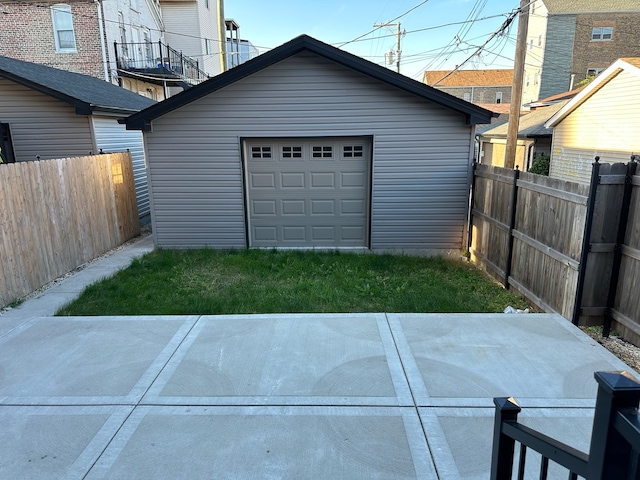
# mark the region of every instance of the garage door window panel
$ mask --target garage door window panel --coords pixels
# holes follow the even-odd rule
[[[251,149],[251,155],[253,159],[268,159],[272,158],[272,150],[270,146],[253,146]]]
[[[302,146],[282,146],[281,151],[281,159],[300,159],[303,157],[302,152]]]
[[[333,147],[331,146],[313,146],[312,149],[312,157],[315,158],[333,158]]]

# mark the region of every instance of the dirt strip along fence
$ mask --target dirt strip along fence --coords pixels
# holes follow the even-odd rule
[[[7,305],[111,249],[140,234],[131,157],[128,152],[93,156],[24,162],[0,165],[0,289],[0,306]]]
[[[594,162],[591,184],[585,185],[483,164],[475,164],[471,208],[471,230],[469,240],[471,259],[505,285],[522,295],[544,312],[557,312],[575,324],[603,325],[606,335],[611,327],[636,345],[640,345],[640,190],[640,176],[635,174],[637,164],[633,160],[627,164],[602,164]]]

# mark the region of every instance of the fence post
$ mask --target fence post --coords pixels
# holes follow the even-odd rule
[[[500,397],[493,400],[496,407],[494,422],[494,428],[492,454],[490,480],[510,480],[512,476],[515,444],[515,440],[507,436],[502,434],[502,424],[505,422],[516,423],[518,415],[521,410],[513,398]]]
[[[623,198],[620,214],[612,268],[611,279],[608,294],[604,318],[602,337],[608,337],[610,333],[613,318],[612,312],[615,302],[619,280],[620,269],[622,260],[622,246],[625,240],[633,186],[632,185],[632,179],[635,174],[637,166],[634,155],[632,155],[631,160],[627,165],[627,171],[625,179]]]
[[[582,300],[584,288],[587,260],[590,248],[590,239],[596,200],[597,190],[600,181],[599,170],[600,172],[599,156],[596,156],[592,168],[592,173],[590,183],[589,195],[585,221],[585,225],[578,269],[578,277],[572,319],[573,325],[578,325],[582,306]]]
[[[513,232],[515,225],[517,205],[517,198],[518,188],[517,184],[520,174],[519,168],[517,165],[514,172],[512,196],[510,210],[509,232],[507,256],[505,270],[504,288],[509,289],[509,279],[511,272],[513,252],[513,247],[514,241]]]
[[[594,376],[599,385],[598,389],[589,457],[588,472],[588,479],[619,479],[628,478],[627,474],[630,463],[633,448],[614,427],[614,421],[620,409],[636,409],[640,401],[640,384],[629,372],[595,372]]]

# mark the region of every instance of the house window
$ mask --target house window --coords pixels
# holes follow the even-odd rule
[[[533,14],[535,13],[536,5],[536,4],[535,0],[531,2],[530,7],[530,13]]]
[[[302,147],[300,146],[283,146],[282,149],[282,158],[302,158]]]
[[[211,40],[209,39],[205,39],[205,53],[208,55],[212,54],[212,49]]]
[[[465,101],[470,102],[471,100],[471,94],[469,92],[465,92],[467,93],[464,93],[463,98]]]
[[[534,85],[538,85],[540,82],[541,77],[540,73],[539,73],[534,76]]]
[[[343,149],[343,157],[348,158],[358,157],[362,157],[363,155],[363,146],[359,145],[360,146],[356,145],[357,146],[344,146]]]
[[[209,0],[204,0],[205,6],[208,10],[210,7]]]
[[[271,158],[271,147],[269,146],[261,146],[257,147],[252,147],[251,150],[251,154],[252,158]]]
[[[333,150],[332,146],[313,146],[312,149],[312,157],[315,158],[331,158],[333,155]]]
[[[532,50],[534,42],[534,40],[532,39],[530,39],[529,46],[529,50]]]
[[[542,35],[539,35],[538,40],[538,46],[542,46]]]
[[[601,73],[604,69],[605,68],[589,68],[587,71],[587,77],[594,77]]]
[[[530,85],[530,76],[526,76],[526,78],[525,83],[527,87]]]
[[[54,36],[56,51],[63,52],[76,52],[76,46],[71,9],[70,5],[62,4],[56,4],[51,7]]]
[[[613,27],[594,27],[592,30],[592,34],[591,41],[611,41],[612,37]]]
[[[0,123],[0,163],[15,163],[15,157],[10,133],[9,124],[5,123]]]
[[[496,92],[496,104],[500,104],[502,103],[503,93],[501,92]]]

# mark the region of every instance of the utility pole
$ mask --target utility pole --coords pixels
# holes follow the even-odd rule
[[[405,34],[401,30],[401,22],[396,23],[374,24],[373,27],[387,27],[389,28],[394,26],[397,27],[396,36],[396,48],[395,52],[396,68],[396,72],[400,73],[401,48],[401,37]]]
[[[505,160],[505,168],[513,169],[515,165],[520,112],[522,101],[522,96],[524,72],[528,26],[529,0],[521,0],[520,3],[516,50],[515,54],[514,71],[507,137]]]

